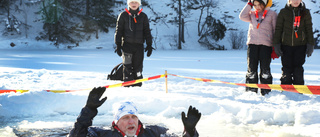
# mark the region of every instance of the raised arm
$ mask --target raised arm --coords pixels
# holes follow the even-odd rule
[[[194,107],[190,106],[188,110],[187,116],[186,118],[185,112],[183,112],[181,113],[182,119],[183,124],[185,129],[183,136],[184,137],[198,137],[199,135],[196,130],[195,127],[198,122],[199,121],[201,117],[201,113]]]
[[[250,13],[251,10],[253,5],[250,0],[248,0],[248,2],[242,10],[239,15],[240,20],[247,22],[251,22]]]
[[[81,111],[81,112],[76,121],[73,128],[72,129],[69,134],[69,137],[86,137],[88,133],[88,126],[89,128],[92,124],[92,121],[93,119],[97,114],[98,113],[97,108],[101,106],[107,99],[107,97],[104,98],[100,100],[100,99],[104,92],[106,88],[104,87],[101,87],[97,88],[93,88],[91,92],[89,94],[86,105],[85,106]]]

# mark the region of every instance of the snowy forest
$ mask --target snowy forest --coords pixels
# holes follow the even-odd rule
[[[81,42],[90,41],[101,39],[105,39],[104,35],[108,34],[108,41],[112,40],[116,22],[117,15],[127,7],[126,0],[51,0],[0,0],[0,11],[1,24],[0,29],[2,33],[1,37],[4,39],[21,38],[40,41],[50,41],[51,46],[71,48],[81,46]],[[158,48],[169,49],[178,49],[189,48],[193,46],[215,50],[236,49],[245,49],[246,33],[248,24],[239,20],[238,15],[242,8],[246,4],[246,0],[227,0],[225,3],[217,0],[170,0],[157,2],[142,0],[142,4],[143,12],[147,13],[151,26],[154,43],[153,45]],[[305,0],[307,8],[311,9],[314,23],[314,36],[317,44],[315,48],[319,47],[320,27],[316,18],[319,18],[320,13],[319,6],[319,1],[313,0]],[[277,11],[284,7],[285,1],[280,1],[274,0],[273,5],[271,9]],[[9,42],[11,47],[17,44],[13,41]],[[170,43],[161,43],[164,39]]]
[[[100,32],[108,33],[110,27],[114,27],[115,17],[113,14],[112,8],[116,2],[112,0],[86,0],[82,1],[76,0],[70,0],[66,1],[62,0],[40,0],[36,1],[18,0],[2,0],[0,4],[1,10],[6,19],[4,21],[6,25],[6,30],[3,34],[4,36],[13,35],[24,35],[27,39],[31,30],[41,28],[39,33],[36,35],[35,40],[45,40],[52,41],[56,47],[61,43],[78,43],[84,40],[89,40],[92,33],[94,34],[98,40]],[[39,16],[35,21],[32,17],[34,16]],[[39,22],[36,28],[34,24],[35,22]],[[34,7],[38,7],[38,9],[34,9]],[[30,11],[34,11],[33,13],[28,12]],[[29,18],[33,21],[28,21]]]

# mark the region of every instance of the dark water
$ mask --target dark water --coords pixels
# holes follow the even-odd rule
[[[21,129],[13,129],[13,132],[17,135],[15,136],[22,137],[49,137],[47,136],[54,137],[60,137],[67,136],[70,130],[71,130],[71,126],[70,128],[63,128],[47,129],[27,129],[29,130]]]

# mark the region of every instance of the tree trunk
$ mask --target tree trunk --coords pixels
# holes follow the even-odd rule
[[[90,15],[90,0],[86,0],[86,15]]]
[[[179,34],[178,39],[178,49],[182,49],[181,42],[181,33],[182,28],[181,24],[182,26],[181,13],[182,15],[181,6],[181,0],[179,0],[179,32],[178,36]]]
[[[25,33],[27,39],[28,37],[28,17],[26,5],[24,3],[23,8],[23,9],[25,16]]]
[[[182,18],[182,30],[181,34],[182,32],[181,36],[181,40],[184,44],[185,43],[184,32],[184,25],[185,27],[184,23],[185,25],[184,18]]]
[[[7,12],[8,14],[7,15],[8,20],[10,16],[10,8],[11,4],[9,3],[8,2],[7,9],[8,7]]]
[[[96,39],[99,39],[98,30],[97,28],[96,31]]]
[[[55,9],[54,14],[54,38],[56,39],[54,39],[58,44],[58,34],[59,36],[58,31],[59,31],[58,24],[59,24],[58,21],[59,23],[58,18],[58,1],[56,0],[54,1],[55,5],[56,5],[54,11]]]
[[[201,12],[198,23],[198,36],[200,36],[202,32],[201,24],[202,14],[203,16],[204,5],[201,9]]]

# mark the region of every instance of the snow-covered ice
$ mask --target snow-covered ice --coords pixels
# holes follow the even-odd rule
[[[305,95],[289,92],[272,91],[269,95],[263,96],[249,92],[244,92],[245,88],[237,86],[218,83],[207,83],[178,77],[168,76],[168,94],[165,90],[165,78],[144,82],[142,88],[113,88],[107,89],[104,95],[109,98],[99,109],[99,114],[94,120],[94,126],[109,127],[113,119],[112,108],[116,103],[127,100],[133,101],[138,106],[141,122],[148,124],[158,124],[166,126],[173,132],[180,134],[183,129],[180,115],[182,111],[186,111],[189,105],[196,107],[202,113],[202,117],[197,127],[201,136],[238,136],[257,136],[262,137],[277,136],[281,137],[304,136],[320,136],[320,119],[320,95]],[[14,133],[28,133],[32,131],[39,134],[45,130],[58,132],[66,133],[72,126],[81,109],[85,104],[89,91],[83,91],[68,93],[52,93],[43,90],[61,90],[84,89],[114,84],[120,82],[107,80],[107,75],[115,65],[122,61],[112,50],[32,50],[28,51],[2,50],[0,57],[0,89],[27,89],[31,91],[22,94],[18,93],[0,94],[0,131],[1,135],[15,136]],[[148,77],[163,74],[166,69],[169,73],[198,78],[205,78],[236,83],[244,83],[246,71],[246,50],[215,51],[199,50],[183,50],[179,51],[165,50],[156,50],[150,58],[145,58],[143,76]],[[320,51],[315,49],[314,55],[307,59],[305,66],[305,80],[307,85],[319,85],[320,81],[319,63]],[[271,65],[274,84],[280,84],[281,68],[280,58],[272,61]]]

